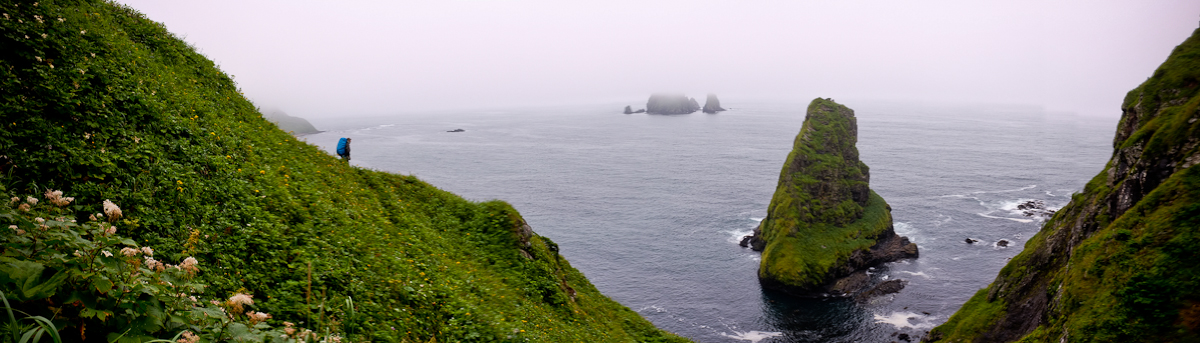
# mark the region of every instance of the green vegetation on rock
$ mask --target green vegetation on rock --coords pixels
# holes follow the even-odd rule
[[[911,253],[877,250],[880,241],[891,242],[894,237],[890,208],[882,197],[869,190],[869,168],[858,158],[856,119],[852,110],[831,100],[818,98],[809,105],[806,118],[782,169],[778,185],[767,214],[752,238],[756,250],[764,251],[758,274],[764,285],[806,292],[818,292],[835,278],[842,277],[868,265],[916,255],[916,247],[903,239],[896,240]]]
[[[239,334],[280,332],[287,322],[319,332],[340,335],[354,341],[510,341],[583,342],[684,341],[658,329],[636,313],[602,295],[560,255],[552,240],[534,234],[515,209],[502,201],[470,202],[412,177],[352,167],[316,147],[297,140],[263,118],[229,78],[209,60],[142,14],[109,1],[46,1],[0,3],[0,173],[0,193],[7,199],[0,214],[0,287],[21,317],[48,317],[66,341],[143,341],[153,338],[172,338],[186,330],[214,336],[242,325]],[[221,307],[194,307],[199,312],[233,308],[231,294],[253,294],[253,304],[241,310],[270,313],[265,323],[239,311],[228,316],[247,325],[200,320],[165,299],[197,296],[200,306],[219,299]],[[163,267],[116,252],[123,248],[152,248],[158,262],[186,266],[192,256],[198,269],[193,279]],[[123,211],[119,218],[91,219],[108,199]],[[73,201],[52,206],[52,189]],[[0,328],[5,338],[23,329],[10,324]]]
[[[1009,262],[991,285],[974,296],[944,324],[932,330],[927,340],[954,342],[1094,342],[1137,341],[1141,342],[1200,341],[1200,184],[1200,117],[1200,30],[1196,31],[1139,87],[1129,92],[1122,107],[1124,113],[1116,132],[1113,157],[1102,172],[1094,178],[1027,243],[1023,251]]]

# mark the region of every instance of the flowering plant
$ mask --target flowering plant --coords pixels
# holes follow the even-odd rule
[[[272,328],[268,322],[271,315],[249,309],[254,303],[250,294],[237,294],[224,301],[204,301],[198,298],[206,286],[194,281],[201,268],[201,262],[190,256],[181,258],[179,264],[170,264],[164,256],[156,256],[154,249],[118,235],[117,219],[122,215],[119,206],[108,199],[104,201],[103,213],[90,214],[87,220],[79,224],[67,207],[75,199],[63,196],[61,191],[46,190],[44,199],[12,197],[0,212],[0,284],[7,309],[46,319],[22,327],[13,317],[9,326],[0,327],[0,337],[16,337],[10,334],[39,330],[52,331],[66,337],[84,340],[91,335],[103,335],[106,341],[153,341],[156,337],[173,336],[171,342],[190,343],[221,340],[297,342],[337,339],[335,335],[319,335],[286,323],[285,328]]]

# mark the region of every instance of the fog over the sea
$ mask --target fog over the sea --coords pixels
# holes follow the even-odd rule
[[[700,97],[709,92],[720,94],[723,104],[736,108],[739,101],[766,100],[806,101],[814,97],[966,104],[1021,104],[1091,116],[1117,117],[1124,94],[1140,83],[1200,24],[1200,1],[562,1],[371,1],[119,0],[158,21],[220,65],[258,106],[280,108],[292,115],[309,118],[393,114],[416,110],[618,102],[640,106],[652,91],[674,91]]]

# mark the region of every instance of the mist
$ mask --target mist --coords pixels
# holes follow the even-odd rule
[[[120,0],[168,28],[218,64],[259,107],[281,108],[294,116],[310,118],[403,114],[422,110],[605,103],[643,104],[651,92],[682,92],[695,97],[715,92],[728,108],[745,101],[775,100],[805,102],[815,97],[964,104],[1010,104],[1040,106],[1050,111],[1116,118],[1125,93],[1139,84],[1199,25],[1200,1],[1016,1],[994,2],[926,1],[919,3],[871,1],[834,2],[732,1],[606,1],[602,2],[486,1],[393,2],[389,1],[180,1]]]

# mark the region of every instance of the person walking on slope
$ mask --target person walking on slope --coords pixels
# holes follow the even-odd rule
[[[339,157],[343,158],[349,164],[350,158],[350,147],[351,139],[342,137],[339,141],[337,145],[336,151]]]

